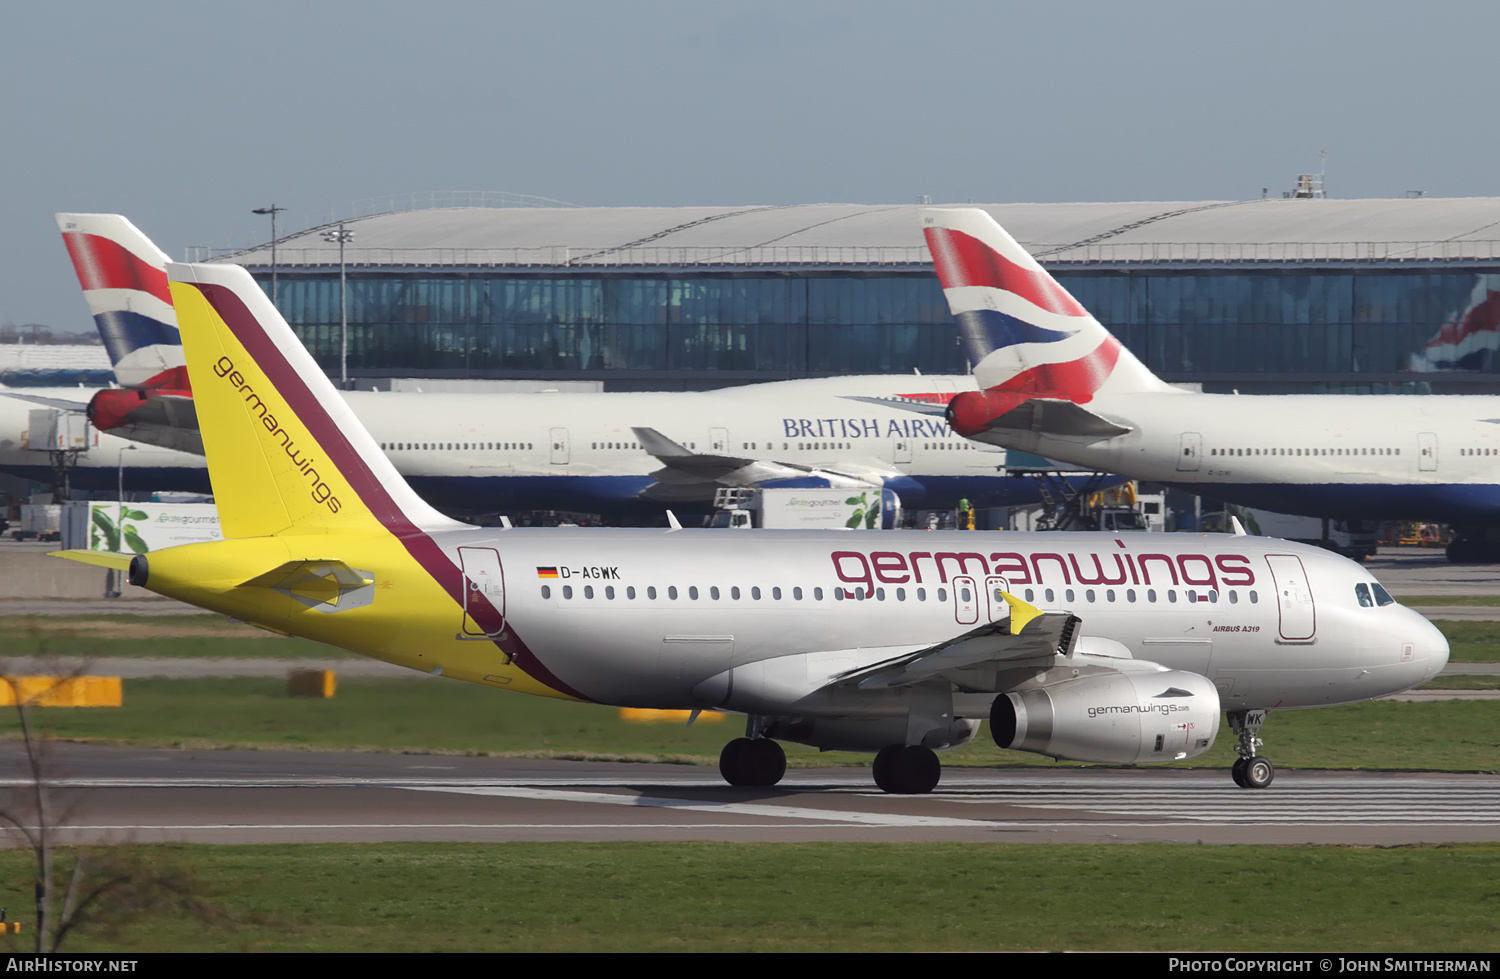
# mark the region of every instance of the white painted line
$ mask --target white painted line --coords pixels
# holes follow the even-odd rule
[[[75,825],[52,827],[52,832],[111,831],[231,831],[262,830],[311,830],[326,829],[349,830],[414,829],[610,829],[652,829],[675,830],[712,828],[729,829],[882,828],[875,825],[865,826],[837,821],[808,826],[779,823],[622,823],[413,823],[391,824],[348,824],[344,823],[310,824],[243,823],[229,824],[191,824]]]
[[[858,812],[840,812],[799,807],[727,802],[722,803],[653,796],[640,796],[519,787],[439,787],[423,786],[411,790],[552,801],[669,808],[686,811],[887,826],[978,827],[990,826],[989,821],[944,817]]]

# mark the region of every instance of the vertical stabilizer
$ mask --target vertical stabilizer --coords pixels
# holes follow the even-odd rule
[[[938,274],[968,352],[980,389],[1085,403],[1102,394],[1173,390],[1149,371],[1092,316],[983,209],[924,209],[921,213],[924,232]]]
[[[55,216],[89,307],[114,368],[117,381],[122,387],[188,389],[180,338],[165,271],[169,257],[127,219],[120,215],[59,213]]]
[[[411,490],[250,275],[239,266],[169,264],[167,268],[209,469],[224,535],[233,538],[281,534],[362,533],[384,529],[402,538],[416,532],[464,526],[434,511]]]

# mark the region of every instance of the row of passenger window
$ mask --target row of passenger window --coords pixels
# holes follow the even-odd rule
[[[926,602],[931,597],[941,604],[948,601],[948,588],[940,587],[930,590],[921,586],[910,590],[903,587],[888,589],[881,587],[870,589],[862,587],[835,587],[831,589],[832,600],[885,600]],[[1179,601],[1178,589],[1167,589],[1160,596],[1155,588],[1145,589],[1143,595],[1130,588],[1121,590],[1103,589],[1102,601],[1115,604],[1121,597],[1127,603],[1157,603],[1160,599],[1171,605]],[[583,585],[580,598],[590,600],[599,597],[612,601],[620,597],[627,601],[637,600],[638,596],[636,586],[624,586],[622,596],[613,585],[601,586]],[[1181,598],[1188,603],[1204,602],[1217,603],[1221,594],[1216,590],[1183,589]],[[675,586],[668,586],[664,593],[667,600],[697,601],[703,597],[698,586],[689,586],[682,592]],[[1052,606],[1058,599],[1057,589],[1040,589],[1041,602]],[[1082,601],[1092,604],[1102,600],[1099,592],[1091,588],[1082,590]],[[1063,602],[1071,604],[1078,602],[1078,592],[1070,587],[1061,591]],[[725,595],[717,585],[706,588],[708,601],[720,601]],[[728,600],[739,601],[748,597],[739,586],[728,588]],[[749,601],[762,601],[764,596],[761,587],[753,586],[747,590]],[[576,598],[573,585],[561,585],[561,598],[568,601]],[[972,600],[972,593],[967,586],[960,585],[958,598],[966,603]],[[1024,590],[1024,599],[1031,604],[1038,600],[1038,589],[1028,588]],[[825,601],[824,588],[810,588],[811,601]],[[645,588],[645,600],[657,601],[659,593],[654,585]],[[769,590],[771,601],[783,601],[783,588],[774,587]],[[791,591],[791,601],[804,601],[804,589],[795,586]],[[1231,589],[1226,595],[1230,605],[1240,602],[1239,591]],[[998,608],[1004,601],[1000,588],[995,588],[992,597]],[[552,586],[541,585],[541,598],[552,599]],[[1258,604],[1258,592],[1251,590],[1245,594],[1249,603]]]
[[[878,587],[872,595],[863,588],[850,589],[836,587],[831,590],[833,600],[863,600],[867,597],[885,601],[887,590]],[[672,601],[681,599],[696,601],[703,597],[698,586],[689,586],[681,592],[677,586],[669,586],[664,590],[665,599]],[[728,599],[735,601],[743,600],[760,601],[766,596],[760,586],[753,586],[746,592],[736,585],[728,589]],[[616,600],[619,596],[615,586],[607,585],[597,590],[593,585],[584,585],[581,589],[583,600],[601,597],[606,600]],[[811,601],[821,602],[825,600],[824,588],[814,587],[806,592],[800,587],[792,587],[789,600],[801,602],[809,595]],[[724,594],[718,586],[710,586],[706,589],[708,601],[720,601]],[[638,596],[636,586],[626,586],[622,589],[624,601],[636,600]],[[912,595],[915,601],[924,602],[929,600],[928,588],[915,588]],[[773,587],[769,589],[770,601],[784,601],[783,588]],[[575,599],[575,594],[573,585],[562,585],[561,596],[564,600]],[[648,585],[645,589],[645,600],[657,600],[659,595],[657,587]],[[937,602],[945,602],[949,599],[947,588],[938,588],[933,591]],[[908,600],[907,588],[895,588],[894,593],[895,600],[904,602]],[[541,598],[552,599],[551,585],[541,585]]]
[[[1399,456],[1400,452],[1399,448],[1296,448],[1226,448],[1210,450],[1210,456],[1333,456]]]
[[[1172,605],[1179,601],[1178,589],[1167,589],[1160,594],[1155,588],[1144,589],[1143,594],[1132,588],[1118,590],[1102,589],[1102,602],[1115,603],[1122,597],[1127,604],[1164,602]],[[1378,583],[1360,583],[1355,586],[1356,599],[1361,607],[1382,607],[1394,604],[1394,598]],[[873,589],[834,587],[831,591],[833,600],[887,600],[887,589],[879,586]],[[1221,599],[1219,590],[1182,589],[1181,600],[1190,604],[1204,602],[1215,604]],[[1029,604],[1040,600],[1046,605],[1055,605],[1059,592],[1051,588],[1024,588],[1023,597]],[[697,601],[702,597],[698,586],[688,586],[683,594],[675,585],[665,588],[665,599]],[[612,585],[603,586],[597,595],[594,585],[583,585],[581,598],[587,600],[599,597],[612,601],[617,599],[617,588]],[[1074,588],[1061,589],[1062,601],[1070,606],[1078,601],[1078,593]],[[1083,602],[1093,604],[1100,600],[1100,591],[1091,588],[1082,590]],[[929,589],[919,587],[911,590],[911,598],[918,602],[929,601]],[[908,601],[908,588],[897,587],[889,590],[896,602]],[[969,586],[959,585],[957,598],[965,604],[973,600]],[[753,586],[747,590],[749,601],[762,601],[764,596],[761,587]],[[948,589],[940,587],[933,590],[933,596],[938,603],[948,602]],[[724,596],[718,586],[708,586],[707,600],[718,601]],[[738,601],[746,597],[739,586],[728,588],[729,600]],[[1241,594],[1234,588],[1224,593],[1229,604],[1239,604]],[[561,596],[565,601],[575,599],[573,585],[562,585]],[[624,586],[623,600],[637,600],[636,586]],[[811,601],[825,601],[824,588],[810,588]],[[805,599],[804,588],[793,587],[790,600],[799,602]],[[1005,601],[1000,589],[995,587],[991,597],[997,608]],[[658,588],[649,585],[645,590],[646,600],[658,600]],[[769,589],[771,601],[783,601],[782,587]],[[1251,589],[1244,594],[1249,604],[1258,604],[1258,591]],[[551,600],[551,585],[541,585],[541,598]]]
[[[450,451],[462,451],[469,450],[494,451],[533,450],[533,443],[510,442],[462,443],[380,443],[381,450],[388,451],[427,450]]]
[[[1215,588],[1204,591],[1193,589],[1183,589],[1182,599],[1189,603],[1203,602],[1217,603],[1221,595]],[[1157,603],[1159,599],[1158,591],[1153,588],[1146,589],[1141,597],[1135,588],[1122,589],[1125,603],[1135,604],[1142,597],[1146,603]],[[1055,604],[1057,592],[1051,588],[1040,589],[1042,603],[1049,605]],[[1166,589],[1162,596],[1167,604],[1173,604],[1179,601],[1178,589]],[[1069,588],[1062,591],[1063,603],[1072,604],[1077,601],[1075,589]],[[1087,603],[1095,603],[1098,599],[1098,592],[1093,588],[1083,590],[1083,600]],[[1116,589],[1103,589],[1103,602],[1116,603],[1118,593]],[[1037,602],[1037,589],[1027,588],[1023,591],[1025,600],[1032,603]],[[1227,593],[1228,604],[1237,604],[1240,599],[1238,591],[1231,588]],[[1258,592],[1250,589],[1246,594],[1249,603],[1258,604]],[[999,602],[1001,597],[997,588],[994,597]]]

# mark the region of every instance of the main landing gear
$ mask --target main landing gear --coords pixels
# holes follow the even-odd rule
[[[927,794],[934,789],[941,777],[941,763],[933,750],[920,745],[891,744],[877,752],[873,767],[874,780],[880,789],[891,794]],[[722,776],[730,785],[741,787],[770,787],[779,783],[786,771],[786,755],[777,741],[762,737],[743,737],[729,742],[722,750],[719,761],[719,769]]]
[[[1227,711],[1227,717],[1231,730],[1239,737],[1235,749],[1239,757],[1232,766],[1231,773],[1236,784],[1243,788],[1263,789],[1269,786],[1274,778],[1275,770],[1269,759],[1255,754],[1263,743],[1257,736],[1260,728],[1267,719],[1268,711],[1263,710]]]
[[[730,785],[745,787],[768,787],[776,785],[784,776],[786,768],[786,759],[784,751],[776,741],[766,738],[738,738],[728,743],[721,752],[719,767],[722,776]]]
[[[891,744],[877,752],[873,765],[873,775],[877,786],[886,792],[894,794],[929,794],[939,782],[941,775],[941,764],[935,752],[921,745]]]

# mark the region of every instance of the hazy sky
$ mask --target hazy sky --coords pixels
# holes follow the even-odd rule
[[[1417,188],[1436,196],[1499,196],[1496,58],[1500,3],[1482,2],[1124,2],[835,2],[828,0],[464,2],[88,2],[0,0],[0,324],[37,322],[72,331],[92,326],[51,215],[58,210],[123,212],[176,258],[188,244],[244,245],[269,239],[269,226],[251,207],[285,205],[284,232],[348,211],[354,199],[429,190],[498,190],[591,205],[651,205],[938,201],[1206,200],[1279,195],[1326,150],[1330,197],[1392,197]]]

